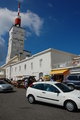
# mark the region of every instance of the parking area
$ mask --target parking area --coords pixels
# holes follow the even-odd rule
[[[27,99],[25,95],[26,93],[26,89],[18,88],[14,87],[14,92],[6,93],[0,93],[0,120],[54,120],[52,119],[57,120],[69,120],[71,119],[76,120],[80,119],[80,110],[74,113],[73,112],[69,112],[61,107],[56,106],[48,104],[40,103],[38,102],[34,104],[29,104]]]

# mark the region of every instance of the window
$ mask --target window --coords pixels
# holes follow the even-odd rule
[[[42,90],[42,84],[34,84],[32,87],[32,88]]]
[[[16,34],[15,31],[14,34]]]
[[[19,66],[19,71],[21,71],[21,66]]]
[[[43,90],[46,91],[52,91],[50,89],[50,85],[48,84],[44,84],[43,86]]]
[[[24,70],[26,70],[26,63],[24,66]]]
[[[51,84],[50,88],[52,92],[60,91],[57,89],[57,88],[52,85]]]
[[[57,88],[52,85],[48,84],[44,84],[43,89],[43,90],[51,92],[56,92],[57,90]]]
[[[40,67],[42,67],[42,61],[44,60],[40,59]]]
[[[64,92],[68,92],[72,91],[67,85],[59,83],[56,83],[55,85]]]
[[[70,80],[78,80],[78,76],[73,75],[72,77],[72,75],[67,78]]]
[[[43,77],[43,73],[41,71],[39,74],[39,78]]]
[[[31,63],[31,69],[33,69],[33,63]]]

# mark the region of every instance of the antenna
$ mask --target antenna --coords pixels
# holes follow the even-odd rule
[[[18,5],[18,15],[19,17],[20,9],[20,2]]]
[[[18,5],[18,14],[15,19],[15,26],[21,26],[21,16],[19,15],[20,13],[20,2]]]

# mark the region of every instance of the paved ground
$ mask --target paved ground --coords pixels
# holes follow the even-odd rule
[[[79,120],[80,118],[80,110],[74,113],[75,112],[69,112],[61,107],[56,106],[48,104],[41,103],[37,102],[36,104],[29,104],[27,98],[25,96],[26,90],[24,89],[22,89],[14,87],[14,92],[10,93],[0,93],[0,120]]]

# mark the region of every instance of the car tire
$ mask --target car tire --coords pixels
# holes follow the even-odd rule
[[[67,110],[71,112],[76,111],[77,107],[75,103],[76,102],[71,101],[71,100],[65,102],[65,107]]]
[[[29,103],[32,104],[35,102],[35,99],[33,95],[29,95],[28,98]]]

